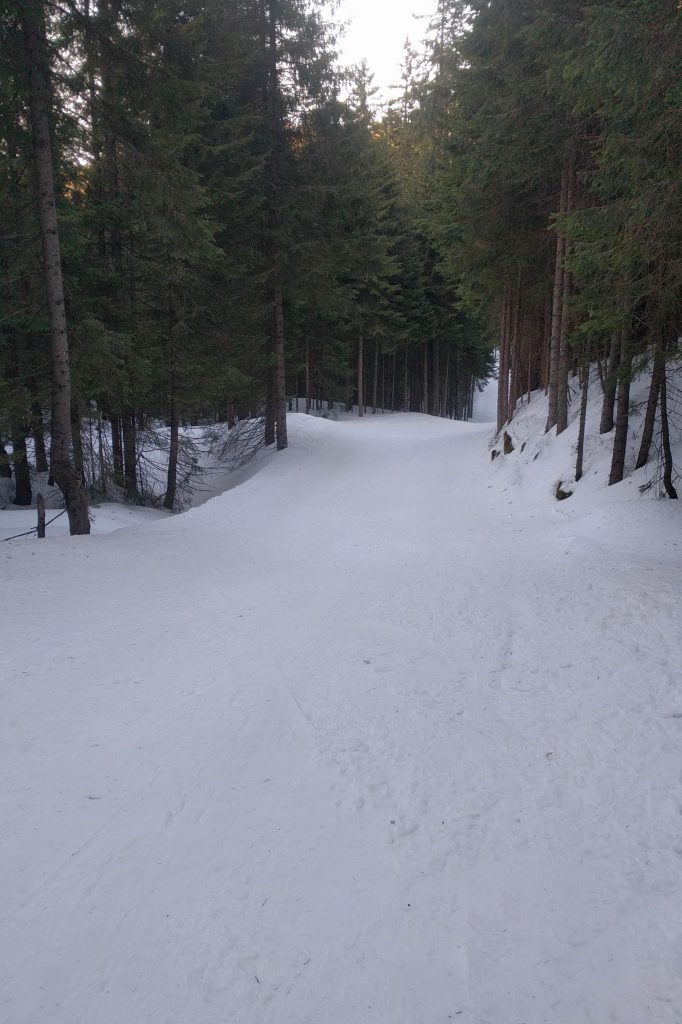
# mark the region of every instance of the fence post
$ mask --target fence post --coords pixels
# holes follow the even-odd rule
[[[39,539],[45,539],[45,506],[43,497],[41,493],[38,493],[36,500],[37,514],[38,518],[37,531],[37,535]]]

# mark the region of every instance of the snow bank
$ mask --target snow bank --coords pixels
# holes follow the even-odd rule
[[[614,433],[598,434],[603,394],[594,366],[591,372],[582,481],[575,483],[575,470],[580,408],[580,384],[576,377],[570,383],[572,396],[568,429],[557,437],[555,429],[546,434],[547,398],[542,392],[533,392],[529,403],[526,397],[519,404],[511,423],[505,428],[511,437],[515,449],[511,456],[502,457],[502,437],[490,449],[501,453],[494,466],[494,476],[498,484],[513,492],[525,506],[542,505],[555,496],[558,484],[573,495],[561,511],[569,516],[576,507],[584,511],[597,505],[636,499],[640,493],[656,499],[662,493],[659,448],[660,422],[656,423],[655,438],[648,464],[639,471],[633,471],[640,443],[651,375],[644,373],[631,385],[630,422],[624,482],[608,488]],[[671,438],[675,465],[682,468],[682,410],[671,411]],[[674,393],[682,383],[682,373],[671,374],[670,390]]]

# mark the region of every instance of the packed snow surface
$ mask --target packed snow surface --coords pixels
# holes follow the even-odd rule
[[[682,1020],[682,730],[679,503],[642,499],[633,485],[607,489],[589,456],[583,489],[559,504],[552,493],[570,448],[547,442],[489,461],[490,428],[404,414],[336,422],[294,415],[288,452],[268,454],[250,480],[188,513],[89,538],[24,539],[0,545],[4,614],[0,724],[1,803],[0,1018],[4,1024],[676,1024]]]

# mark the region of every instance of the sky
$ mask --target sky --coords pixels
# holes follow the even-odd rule
[[[342,63],[355,64],[366,58],[375,76],[374,83],[380,90],[381,98],[390,98],[390,86],[399,82],[400,66],[404,41],[408,34],[415,49],[426,32],[425,19],[417,20],[412,15],[431,15],[436,5],[436,0],[342,0],[336,17],[340,20],[351,21],[345,36],[338,43]]]

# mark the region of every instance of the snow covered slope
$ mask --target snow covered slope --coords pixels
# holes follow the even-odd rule
[[[679,629],[681,538],[678,504],[647,501],[625,486],[558,503],[520,451],[490,463],[489,428],[409,415],[337,422],[292,415],[290,450],[264,458],[259,472],[235,489],[183,515],[103,536],[0,545],[4,606],[0,724],[1,844],[0,1019],[4,1024],[324,1024],[678,1024],[682,1018],[682,791],[682,706]]]
[[[496,466],[497,482],[513,489],[516,496],[525,506],[534,503],[545,506],[561,482],[563,491],[572,493],[571,501],[561,511],[571,516],[605,504],[635,499],[642,492],[653,498],[663,495],[662,469],[659,464],[660,446],[660,422],[657,418],[654,440],[647,465],[635,472],[651,378],[649,373],[641,374],[631,385],[629,428],[624,481],[615,487],[608,488],[614,436],[614,431],[600,436],[599,429],[603,393],[594,366],[591,371],[590,398],[587,409],[585,451],[582,481],[575,485],[576,452],[579,424],[580,400],[578,378],[571,380],[574,399],[569,408],[568,429],[557,438],[555,429],[546,435],[547,397],[541,392],[533,392],[530,403],[523,397],[507,430],[516,449],[510,457],[499,461]],[[679,470],[682,466],[682,410],[676,404],[670,417],[671,443],[675,468],[675,484],[679,485]],[[682,372],[677,371],[668,382],[668,389],[677,395],[682,385]],[[639,517],[634,505],[630,506],[624,518]],[[502,451],[502,442],[499,438],[494,446],[498,453]]]

